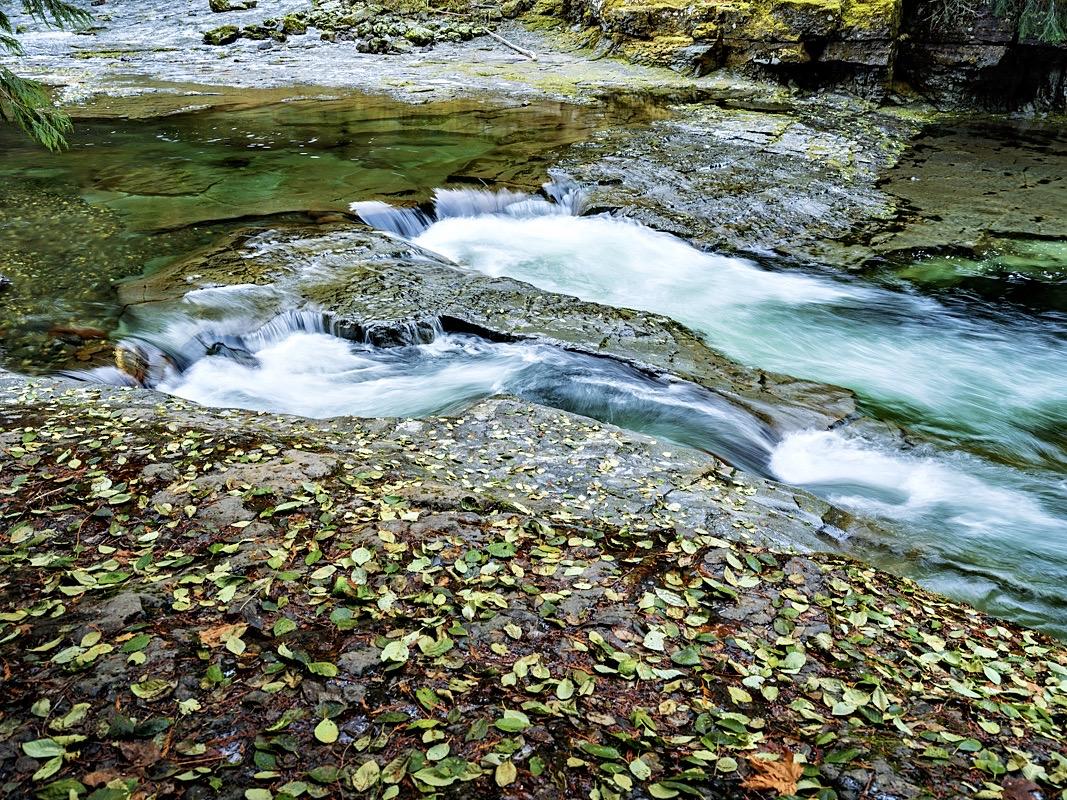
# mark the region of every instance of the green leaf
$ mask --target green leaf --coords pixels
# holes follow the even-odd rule
[[[353,787],[358,791],[365,792],[377,783],[378,783],[381,773],[379,765],[374,759],[370,759],[361,765],[356,771],[352,778]]]
[[[386,784],[396,784],[403,780],[407,772],[408,764],[410,760],[410,756],[406,754],[397,757],[387,764],[382,771],[381,776],[382,782]]]
[[[314,730],[314,734],[317,740],[326,744],[331,744],[337,741],[339,734],[338,726],[330,719],[324,719],[318,723]]]
[[[506,760],[496,767],[494,777],[496,784],[500,787],[506,786],[514,782],[517,777],[517,769],[514,763],[510,760]]]
[[[123,644],[121,648],[121,653],[129,654],[144,650],[150,642],[152,637],[147,634],[142,633],[135,636]]]
[[[398,663],[405,663],[409,658],[409,650],[406,644],[401,640],[395,640],[388,643],[382,651],[380,657],[381,661],[388,661]]]
[[[597,758],[612,760],[618,760],[622,756],[616,748],[588,742],[583,742],[580,746],[583,751]]]
[[[701,661],[699,650],[696,645],[690,645],[674,652],[671,656],[671,661],[677,664],[685,666],[692,666],[699,665]]]
[[[297,624],[293,620],[286,617],[282,617],[276,621],[272,629],[273,635],[276,637],[281,637],[286,635],[297,629]]]
[[[732,687],[728,687],[728,692],[732,701],[736,704],[744,704],[751,703],[753,698],[750,693],[743,689],[731,686]]]
[[[825,757],[825,762],[833,764],[843,764],[851,761],[861,754],[861,750],[854,748],[838,750],[832,752]]]
[[[330,662],[312,662],[307,665],[308,670],[314,674],[320,675],[326,677],[336,677],[338,673],[338,667]]]
[[[443,773],[439,767],[421,769],[414,773],[413,777],[417,780],[434,787],[446,787],[451,785],[457,779],[455,775],[448,775]]]
[[[426,758],[431,761],[439,761],[447,756],[450,750],[450,744],[446,742],[442,742],[431,747],[430,747],[426,754]]]
[[[171,693],[176,685],[164,679],[149,679],[142,682],[131,684],[131,690],[134,695],[147,701],[153,701],[161,698]]]
[[[27,742],[22,744],[22,748],[25,754],[30,757],[36,759],[49,758],[56,756],[60,756],[65,752],[64,748],[51,738],[46,738]]]
[[[435,640],[427,636],[421,637],[418,641],[418,646],[422,653],[430,657],[438,657],[445,654],[452,649],[454,645],[454,641],[446,635],[439,640]]]
[[[797,651],[790,651],[780,665],[782,671],[790,672],[794,672],[798,671],[806,664],[807,658],[804,653]]]
[[[736,771],[738,768],[738,762],[734,758],[727,756],[719,758],[716,762],[716,770],[725,773],[730,773]]]
[[[319,783],[326,784],[336,782],[340,774],[338,769],[333,766],[326,765],[313,768],[308,772],[308,776],[313,780]]]
[[[667,800],[678,796],[679,792],[660,783],[656,783],[648,785],[648,791],[651,796],[657,800]]]
[[[529,718],[522,712],[511,710],[506,710],[502,718],[494,722],[495,727],[507,733],[518,733],[524,730],[530,726]]]
[[[494,557],[503,558],[509,558],[515,555],[516,551],[516,547],[513,543],[504,541],[505,542],[494,542],[487,547],[488,552]]]
[[[245,800],[272,800],[273,796],[270,790],[263,788],[250,788],[245,790],[244,794]]]
[[[50,723],[49,727],[54,730],[61,731],[68,730],[84,720],[90,707],[90,703],[79,703],[74,705],[68,713],[62,717],[56,718]]]
[[[640,758],[637,758],[629,763],[629,770],[634,776],[640,780],[646,780],[651,776],[652,771],[648,764]]]
[[[665,633],[660,629],[654,628],[648,631],[643,640],[644,647],[655,651],[664,652]]]
[[[86,792],[86,787],[80,781],[70,778],[65,778],[54,782],[45,787],[37,793],[38,800],[69,800],[73,793],[74,797],[79,797]]]
[[[420,687],[415,694],[416,698],[421,705],[428,710],[431,710],[442,703],[441,699],[433,689],[429,687]]]
[[[45,762],[32,776],[32,780],[43,780],[50,777],[60,770],[63,764],[63,756],[58,755]]]

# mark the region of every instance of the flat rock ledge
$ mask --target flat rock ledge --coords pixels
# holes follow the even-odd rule
[[[203,409],[145,392],[30,380],[0,373],[0,577],[0,795],[72,798],[522,797],[527,798],[818,797],[823,798],[1052,797],[1066,782],[1067,647],[840,556],[794,552],[819,539],[818,502],[736,474],[715,459],[574,416],[505,399],[484,401],[454,419],[309,421],[271,415]]]

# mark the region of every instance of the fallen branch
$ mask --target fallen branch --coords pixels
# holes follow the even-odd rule
[[[531,51],[525,49],[515,44],[501,36],[487,29],[483,29],[484,33],[502,44],[526,57],[532,61],[537,61],[537,55]]]

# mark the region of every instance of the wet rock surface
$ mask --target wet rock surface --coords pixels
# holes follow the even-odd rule
[[[818,542],[817,522],[764,506],[761,486],[709,457],[555,411],[506,400],[485,401],[456,417],[419,420],[308,420],[199,408],[139,390],[80,388],[0,373],[0,511],[17,513],[0,541],[0,653],[12,669],[4,690],[0,774],[6,794],[34,785],[60,796],[84,796],[96,788],[201,797],[216,786],[236,797],[248,790],[336,797],[395,787],[393,797],[436,790],[448,796],[560,797],[689,793],[724,798],[772,785],[795,794],[833,787],[843,796],[972,797],[1024,774],[1051,790],[1067,777],[1062,755],[1067,649],[839,556],[783,553],[780,539]],[[229,498],[256,510],[257,519],[223,523],[204,514]]]
[[[896,201],[877,184],[885,170],[893,165],[919,127],[915,122],[889,114],[843,106],[787,104],[762,110],[705,104],[677,108],[677,115],[636,131],[607,130],[565,154],[562,167],[591,189],[591,206],[610,209],[718,250],[746,251],[758,255],[775,254],[844,266],[863,261],[870,252],[851,246],[865,234],[879,230],[896,218]]]

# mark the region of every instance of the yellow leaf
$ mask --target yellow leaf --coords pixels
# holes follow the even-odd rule
[[[748,759],[755,773],[742,782],[742,787],[750,789],[772,789],[777,791],[779,796],[794,795],[798,788],[797,783],[803,773],[803,766],[794,762],[794,756],[793,752],[787,752],[782,760],[776,761],[766,761],[758,759]]]

